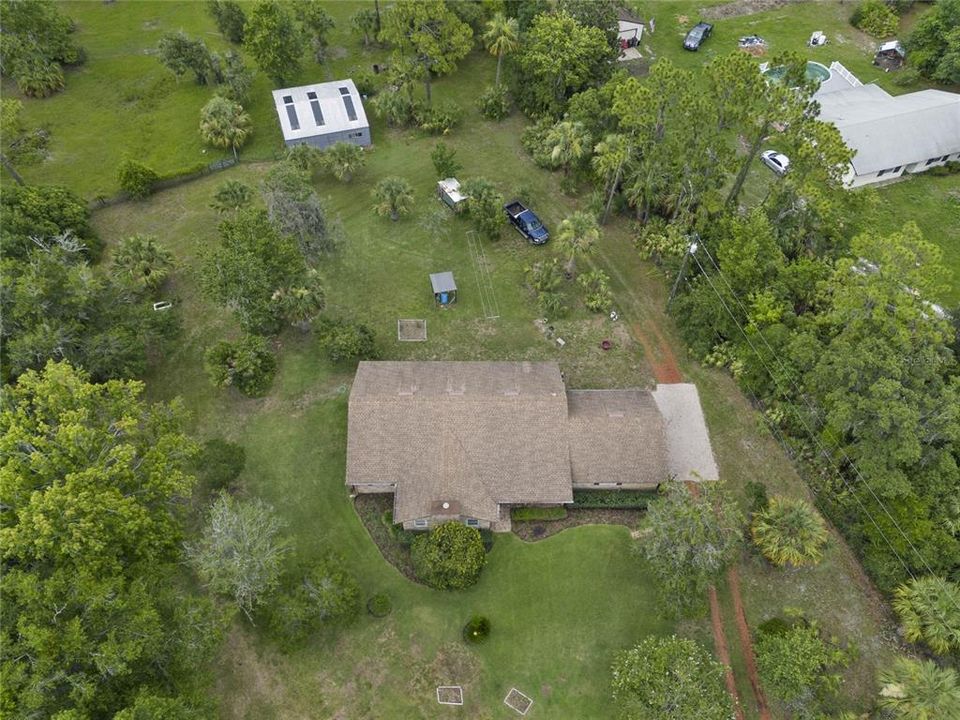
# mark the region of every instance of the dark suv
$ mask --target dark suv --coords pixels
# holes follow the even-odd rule
[[[703,42],[708,38],[712,31],[713,27],[710,23],[700,22],[687,33],[683,45],[684,49],[694,51],[698,50]]]

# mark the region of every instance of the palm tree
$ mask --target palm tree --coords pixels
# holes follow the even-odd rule
[[[215,193],[211,207],[216,210],[221,214],[238,210],[250,204],[253,198],[253,190],[243,182],[233,179],[226,181],[220,185]]]
[[[570,166],[588,153],[591,148],[589,135],[584,128],[582,123],[565,120],[555,124],[547,134],[545,140],[546,146],[550,149],[551,159],[564,169],[564,176],[568,174]]]
[[[487,30],[483,37],[483,42],[490,53],[498,57],[495,84],[499,88],[500,82],[502,61],[504,56],[517,50],[520,44],[519,37],[519,26],[516,18],[508,18],[502,13],[497,13],[486,25]]]
[[[806,501],[785,497],[773,497],[765,509],[754,515],[751,531],[754,541],[763,554],[773,563],[781,566],[789,564],[795,566],[814,565],[821,559],[823,546],[827,538],[827,531],[825,523],[818,513]]]
[[[880,706],[892,710],[893,716],[899,720],[943,720],[947,718],[960,718],[960,684],[956,671],[950,668],[940,668],[931,660],[918,661],[903,657],[898,657],[891,668],[881,673],[880,680],[883,687],[880,693]]]
[[[220,96],[215,96],[201,109],[200,131],[202,138],[207,142],[217,147],[232,148],[235,159],[239,159],[237,151],[246,141],[252,133],[251,119],[239,104]]]
[[[944,655],[954,650],[960,650],[960,585],[935,576],[928,576],[912,580],[908,583],[900,586],[896,591],[893,605],[903,624],[906,638],[912,642],[924,642],[936,653]]]
[[[564,220],[559,227],[557,241],[562,251],[568,258],[566,270],[571,276],[575,274],[577,258],[592,253],[600,236],[600,229],[594,216],[586,212],[578,211]]]
[[[402,178],[394,177],[389,177],[380,181],[375,187],[372,194],[376,202],[374,208],[378,215],[383,216],[389,215],[390,219],[394,221],[398,220],[401,214],[407,214],[412,210],[413,200],[413,189],[409,182]]]
[[[135,235],[121,241],[113,257],[113,273],[123,284],[135,292],[140,293],[157,288],[168,275],[173,266],[173,257],[170,251],[157,244],[156,239],[149,236]]]
[[[324,290],[320,282],[319,273],[314,269],[309,269],[306,280],[303,286],[276,290],[273,295],[273,300],[281,305],[283,314],[290,323],[296,326],[303,332],[307,332],[313,322],[325,308],[326,301]]]
[[[620,134],[610,134],[594,147],[595,154],[592,160],[593,167],[598,176],[605,181],[607,188],[607,198],[600,224],[606,223],[618,187],[623,174],[624,168],[631,156],[632,147],[627,137]]]
[[[366,161],[363,149],[357,145],[345,142],[337,142],[326,150],[323,154],[323,163],[334,175],[339,181],[350,182],[354,172],[362,167]]]

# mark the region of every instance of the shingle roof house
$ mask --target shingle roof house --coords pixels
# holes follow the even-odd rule
[[[273,95],[276,110],[286,145],[308,144],[321,149],[337,142],[347,142],[368,147],[371,143],[370,129],[360,95],[352,79],[274,90]]]
[[[394,521],[413,529],[452,519],[497,530],[509,530],[509,505],[555,505],[572,502],[573,488],[620,487],[653,487],[669,478],[717,480],[717,472],[694,385],[660,386],[653,392],[637,390],[566,391],[557,363],[503,362],[360,362],[351,393],[349,407],[346,483],[355,493],[394,492]]]

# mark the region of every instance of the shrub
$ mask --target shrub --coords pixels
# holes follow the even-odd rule
[[[579,277],[578,281],[585,292],[584,302],[588,309],[594,312],[607,314],[613,305],[613,296],[609,286],[609,277],[601,270],[594,270]]]
[[[288,162],[301,171],[310,172],[323,163],[323,154],[320,149],[304,143],[299,143],[287,148],[284,154],[284,160]]]
[[[141,163],[131,159],[126,159],[119,165],[117,176],[121,189],[135,199],[141,199],[150,195],[159,179],[158,174],[151,168]]]
[[[766,487],[763,483],[755,481],[747,481],[745,489],[748,502],[749,513],[753,514],[768,508],[769,500]]]
[[[849,661],[845,653],[838,648],[825,642],[815,626],[804,623],[799,623],[784,632],[758,634],[756,645],[758,671],[765,687],[774,695],[787,702],[799,700],[813,688],[829,691],[839,686],[839,675],[828,671],[844,667]]]
[[[928,171],[930,175],[941,177],[950,175],[960,173],[960,161],[949,161],[941,165],[935,166]]]
[[[468,198],[465,203],[466,213],[474,229],[484,238],[490,241],[499,239],[502,228],[506,220],[503,210],[504,198],[490,181],[477,177],[464,182],[462,186],[462,191]]]
[[[561,318],[566,316],[569,310],[563,294],[558,292],[549,291],[539,293],[537,297],[538,310],[541,315],[548,318]]]
[[[898,70],[892,78],[892,83],[900,87],[906,87],[915,85],[920,80],[920,73],[916,68],[909,67]]]
[[[612,671],[613,697],[622,710],[620,717],[636,720],[729,720],[733,715],[731,699],[724,686],[724,670],[707,649],[695,641],[683,638],[649,636],[631,649],[617,655]]]
[[[282,576],[280,592],[274,595],[264,609],[270,629],[274,635],[288,645],[294,645],[304,640],[307,636],[325,626],[348,623],[355,618],[361,608],[360,589],[355,577],[348,572],[339,558],[333,555],[328,555],[312,566],[300,566]]]
[[[219,490],[225,488],[240,475],[245,465],[245,450],[243,446],[220,438],[214,438],[206,441],[195,461],[198,476],[208,490]]]
[[[372,616],[380,618],[387,616],[392,610],[392,603],[389,595],[384,592],[379,592],[370,597],[367,604],[368,611]]]
[[[321,344],[325,349],[329,358],[333,362],[339,362],[357,359],[371,359],[377,356],[377,352],[373,332],[364,324],[342,321],[334,321],[326,320],[318,327]]]
[[[453,101],[442,101],[430,107],[422,107],[417,109],[414,114],[417,124],[421,129],[434,134],[447,134],[462,121],[463,112],[461,107]]]
[[[757,630],[758,636],[763,635],[784,635],[792,629],[793,624],[780,617],[775,616],[758,625]]]
[[[436,526],[426,533],[415,538],[411,547],[411,552],[414,570],[418,578],[436,589],[462,589],[474,584],[478,579],[486,560],[483,542],[479,531],[455,521],[450,521]]]
[[[46,97],[62,90],[65,84],[62,69],[59,65],[38,55],[34,55],[23,59],[15,63],[13,73],[20,91],[28,97]]]
[[[456,150],[449,148],[444,142],[438,142],[431,154],[431,160],[435,168],[438,179],[443,179],[455,176],[462,166],[456,159]]]
[[[899,20],[895,12],[882,0],[863,0],[856,8],[850,20],[851,24],[872,36],[879,38],[883,38],[895,35],[899,26]]]
[[[463,629],[462,634],[465,641],[469,643],[478,644],[484,642],[490,634],[491,626],[490,621],[485,616],[477,615],[473,615]]]
[[[550,521],[563,519],[567,517],[567,509],[562,506],[557,507],[520,507],[511,509],[511,516],[514,521]]]
[[[379,87],[378,76],[365,68],[354,68],[351,72],[350,76],[353,80],[358,92],[363,96],[367,97],[375,95]]]
[[[246,335],[236,342],[220,341],[206,351],[204,361],[208,375],[216,387],[234,386],[243,394],[252,397],[264,394],[270,386],[276,371],[276,358],[265,337],[254,335]]]
[[[651,500],[655,500],[658,496],[657,491],[625,490],[573,490],[573,508],[595,509],[604,508],[639,509],[645,509]]]
[[[477,101],[477,107],[482,117],[491,120],[498,121],[503,119],[509,115],[510,111],[510,105],[506,86],[488,86],[485,90],[479,97]]]

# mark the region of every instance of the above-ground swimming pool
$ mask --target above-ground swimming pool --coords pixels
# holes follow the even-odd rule
[[[806,76],[807,80],[822,83],[830,79],[831,75],[831,71],[825,66],[819,63],[812,61],[808,61],[806,65]],[[769,68],[764,71],[765,76],[774,80],[778,80],[783,76],[785,69],[781,66]]]

